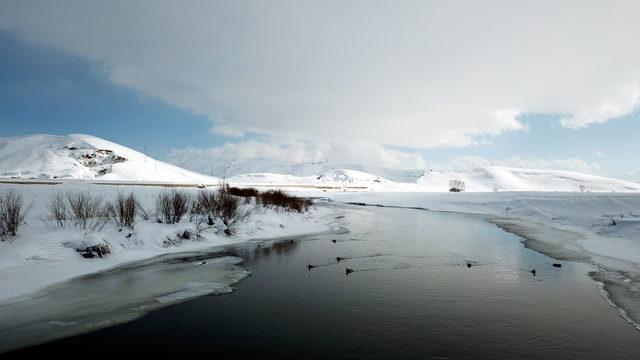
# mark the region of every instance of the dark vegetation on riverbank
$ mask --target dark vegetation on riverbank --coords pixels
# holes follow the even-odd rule
[[[232,235],[234,225],[249,217],[252,212],[267,208],[301,213],[307,211],[312,204],[311,200],[291,195],[281,190],[272,190],[261,192],[254,188],[243,188],[231,187],[227,184],[223,184],[216,190],[203,189],[194,194],[179,189],[163,190],[155,196],[152,209],[150,212],[134,192],[117,193],[113,200],[106,200],[101,196],[85,191],[54,192],[45,205],[45,215],[41,218],[49,227],[60,228],[74,227],[82,230],[95,231],[101,230],[106,224],[113,223],[121,230],[125,229],[134,230],[136,222],[153,220],[160,224],[178,224],[186,218],[188,222],[196,224],[196,236],[207,227],[212,227],[219,223],[224,224],[224,234]],[[14,190],[10,189],[0,192],[0,240],[4,241],[17,235],[33,205],[26,205],[22,195]]]

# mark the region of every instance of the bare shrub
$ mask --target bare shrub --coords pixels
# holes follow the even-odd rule
[[[62,192],[58,191],[52,195],[47,204],[46,214],[46,218],[43,220],[53,223],[55,226],[63,228],[66,227],[70,215],[65,198]]]
[[[114,219],[117,225],[121,227],[126,227],[133,229],[135,225],[136,217],[139,216],[144,219],[149,217],[148,216],[134,194],[132,193],[125,195],[118,193],[114,202],[111,202],[106,205],[106,210],[110,218]]]
[[[452,192],[460,192],[465,191],[466,185],[464,181],[457,179],[451,179],[449,182],[450,187],[449,191]]]
[[[10,189],[0,192],[0,240],[4,241],[9,237],[14,237],[17,235],[19,228],[24,222],[24,220],[31,208],[31,206],[25,206],[21,195]]]
[[[197,224],[197,237],[203,231],[215,225],[217,219],[221,220],[224,225],[224,232],[228,235],[232,235],[235,225],[239,222],[245,219],[250,215],[250,211],[242,206],[243,198],[230,194],[228,186],[224,185],[217,191],[202,190],[198,192],[192,205],[191,216],[191,220]]]
[[[210,215],[217,218],[218,213],[217,192],[206,190],[200,190],[196,196],[194,201],[193,201],[191,213],[199,215]]]
[[[83,192],[72,193],[70,192],[66,194],[67,202],[70,213],[70,217],[74,224],[76,226],[84,230],[88,229],[95,230],[102,228],[108,219],[103,210],[103,200],[101,196],[93,195],[87,191],[81,191]]]
[[[180,222],[183,216],[189,212],[191,207],[191,198],[185,193],[174,189],[159,194],[156,198],[155,211],[155,216],[157,221],[163,223],[172,224]]]
[[[260,193],[258,197],[258,201],[261,205],[266,206],[277,206],[289,210],[293,210],[299,212],[303,212],[308,210],[312,203],[309,199],[303,198],[288,194],[281,190],[270,190],[265,192]]]
[[[217,199],[218,215],[224,222],[228,226],[236,223],[244,219],[249,215],[248,211],[243,210],[241,206],[242,200],[238,197],[234,195],[227,191],[220,190],[217,195]]]
[[[189,196],[186,193],[178,191],[174,191],[172,195],[173,218],[173,222],[176,223],[180,221],[182,217],[188,213],[189,211],[191,200]]]
[[[172,213],[173,215],[171,196],[169,192],[163,192],[156,197],[155,204],[155,217],[158,223],[172,223],[172,218],[173,220]]]

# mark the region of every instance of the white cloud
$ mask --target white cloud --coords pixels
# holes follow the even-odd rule
[[[196,171],[211,172],[220,176],[224,173],[234,175],[255,172],[270,172],[302,175],[301,166],[306,168],[304,175],[316,174],[328,168],[343,167],[372,172],[382,176],[388,175],[390,169],[403,170],[449,169],[463,171],[492,166],[523,167],[533,169],[543,169],[565,170],[593,174],[599,172],[600,166],[596,163],[589,163],[578,158],[556,159],[546,159],[534,157],[520,157],[514,156],[502,159],[487,159],[477,156],[464,156],[453,158],[443,163],[427,162],[420,153],[401,150],[366,142],[350,143],[295,141],[272,141],[248,140],[235,143],[229,143],[212,148],[202,149],[189,148],[172,150],[167,159],[171,163]]]
[[[226,126],[220,125],[218,125],[211,128],[211,132],[217,134],[229,137],[244,137],[245,133],[242,131]]]
[[[366,142],[348,143],[325,142],[281,141],[265,141],[249,140],[236,143],[228,143],[214,148],[200,149],[190,148],[172,150],[168,156],[167,160],[175,164],[194,170],[205,170],[213,166],[218,170],[224,164],[234,164],[234,172],[242,174],[244,165],[247,172],[262,171],[289,171],[291,166],[306,164],[349,165],[370,166],[399,169],[421,169],[426,166],[423,157],[419,153],[394,149],[376,144]]]
[[[213,119],[216,132],[235,137],[249,130],[282,138],[310,138],[334,141],[364,141],[422,148],[442,146],[466,146],[488,141],[488,137],[523,127],[516,117],[520,114],[534,112],[563,114],[562,126],[578,128],[632,112],[638,107],[640,94],[640,28],[637,24],[640,1],[541,0],[537,1],[340,1],[194,1],[188,2],[67,0],[63,1],[4,1],[0,3],[0,28],[10,30],[29,41],[60,49],[102,63],[112,81]]]

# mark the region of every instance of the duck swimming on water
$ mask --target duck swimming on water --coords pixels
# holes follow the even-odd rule
[[[345,269],[345,274],[348,275],[350,275],[348,274],[355,272],[353,271],[355,270],[348,268]]]
[[[530,273],[532,273],[535,278],[536,274],[536,270],[534,269],[530,271],[532,272]]]

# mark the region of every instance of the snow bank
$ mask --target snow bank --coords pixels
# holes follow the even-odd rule
[[[297,213],[260,208],[245,221],[237,225],[232,236],[216,233],[212,229],[203,231],[201,240],[193,239],[167,244],[167,237],[173,238],[187,230],[195,232],[195,225],[185,219],[179,224],[159,224],[152,221],[138,221],[134,230],[120,229],[115,224],[108,224],[99,231],[89,232],[74,228],[55,228],[47,225],[42,219],[46,217],[46,203],[55,191],[87,191],[112,201],[118,192],[134,192],[146,209],[151,210],[155,196],[162,188],[146,186],[125,186],[97,185],[81,181],[56,185],[1,185],[14,189],[25,197],[25,202],[35,204],[20,232],[11,242],[0,242],[0,300],[27,294],[43,287],[69,278],[99,271],[129,262],[165,254],[197,250],[238,243],[250,240],[267,239],[328,231],[329,227],[322,217],[332,212],[326,208],[313,208],[307,213]],[[94,245],[108,245],[111,254],[103,258],[84,259],[76,250]],[[195,193],[198,189],[183,190]]]
[[[605,256],[640,263],[640,194],[584,193],[498,192],[493,193],[335,193],[328,195],[331,199],[343,202],[365,203],[376,205],[423,208],[431,210],[456,212],[483,215],[495,219],[508,219],[539,223],[549,227],[568,230],[581,235],[578,244],[586,251]]]

